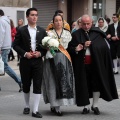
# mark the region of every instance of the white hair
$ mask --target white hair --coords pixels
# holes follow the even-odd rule
[[[83,16],[82,14],[81,21],[83,21],[83,19],[88,18],[91,20],[92,23],[92,19],[89,15],[85,14]]]

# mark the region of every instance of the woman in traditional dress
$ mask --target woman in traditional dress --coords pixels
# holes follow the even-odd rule
[[[45,58],[44,62],[43,81],[43,95],[45,103],[50,103],[50,107],[52,113],[53,111],[56,115],[61,116],[62,114],[60,110],[60,106],[66,105],[74,105],[75,103],[74,78],[73,70],[70,56],[66,49],[67,49],[68,45],[68,44],[71,40],[71,35],[69,31],[64,29],[63,26],[63,19],[61,15],[59,14],[57,14],[53,16],[53,19],[54,29],[48,31],[48,36],[50,36],[56,38],[59,42],[60,43],[58,51],[56,51],[56,55],[53,57],[54,56],[50,55],[49,49],[48,51]]]
[[[101,31],[102,30],[104,32],[106,32],[108,28],[108,25],[106,21],[103,17],[100,17],[97,22],[96,21],[95,27],[99,27]]]

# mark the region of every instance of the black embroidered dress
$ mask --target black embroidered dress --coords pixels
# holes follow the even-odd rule
[[[74,81],[74,77],[72,65],[70,61],[68,59],[62,52],[58,51],[57,51],[55,56],[53,58],[49,58],[46,53],[46,58],[48,58],[44,60],[44,64],[43,79],[43,95],[45,103],[50,103],[52,107],[53,106],[57,106],[70,105],[74,105],[75,103],[75,94]],[[60,41],[61,45],[66,49],[68,46],[68,44],[71,39],[71,33],[70,35],[69,31],[63,29],[63,31],[60,37],[61,40]],[[58,37],[55,31],[56,30],[51,30],[53,31],[49,31],[48,35]]]

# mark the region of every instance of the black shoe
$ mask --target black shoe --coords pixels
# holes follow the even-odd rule
[[[23,113],[24,114],[29,114],[30,112],[30,108],[24,108]]]
[[[39,112],[33,113],[32,111],[32,117],[41,118],[42,118],[42,116]]]
[[[93,110],[95,115],[99,115],[100,113],[99,109],[97,108],[99,107],[94,107],[92,106],[91,108],[92,112]]]
[[[19,92],[22,92],[24,90],[21,88],[20,87]]]
[[[12,58],[12,59],[9,60],[12,61],[16,58]]]
[[[55,111],[55,114],[58,116],[62,116],[63,115],[61,111]]]
[[[51,112],[55,113],[56,112],[54,107],[52,107],[50,108]]]
[[[118,74],[118,70],[117,72],[114,72],[114,74]]]
[[[85,108],[84,108],[82,112],[82,114],[87,114],[91,111],[89,109]]]
[[[19,92],[22,92],[23,90],[22,84],[20,82],[19,87],[20,87]]]

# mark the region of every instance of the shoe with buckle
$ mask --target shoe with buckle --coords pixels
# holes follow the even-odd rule
[[[62,116],[63,115],[61,111],[56,111],[55,109],[55,114],[58,116]]]
[[[100,113],[99,108],[98,107],[94,107],[92,106],[91,108],[92,112],[93,110],[95,115],[99,115]]]
[[[56,108],[52,107],[50,108],[51,112],[55,113],[55,109]]]
[[[90,112],[89,108],[84,108],[82,112],[82,114],[88,114]]]
[[[118,70],[116,73],[114,70],[114,74],[118,74]]]
[[[30,108],[24,108],[23,113],[24,114],[29,114],[30,112]]]
[[[33,113],[32,111],[32,117],[41,118],[42,118],[42,116],[39,112]]]

